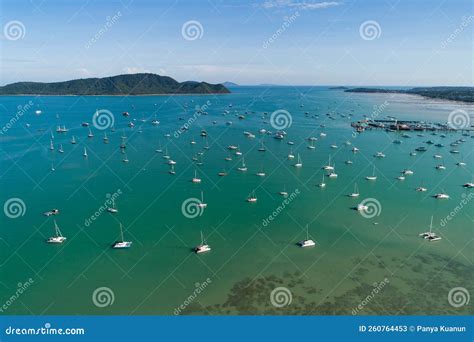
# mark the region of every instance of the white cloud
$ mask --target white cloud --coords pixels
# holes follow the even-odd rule
[[[267,0],[260,6],[267,9],[278,8],[293,8],[299,10],[310,10],[323,9],[340,5],[340,2],[330,1],[321,2],[307,1],[280,0]]]
[[[124,72],[128,74],[143,73],[150,73],[151,71],[147,69],[139,67],[125,67],[123,70]]]

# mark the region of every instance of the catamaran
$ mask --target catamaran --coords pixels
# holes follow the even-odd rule
[[[66,237],[63,236],[55,220],[54,221],[55,235],[51,237],[47,240],[47,243],[61,244],[62,243],[66,240]]]
[[[441,240],[441,237],[437,236],[436,234],[432,232],[433,216],[431,216],[430,228],[428,232],[426,232],[419,234],[419,236],[430,241],[436,241]]]
[[[204,253],[207,252],[211,251],[211,247],[207,244],[206,244],[202,231],[200,232],[201,236],[201,244],[195,247],[194,250],[196,254]]]
[[[132,242],[130,241],[124,241],[124,237],[122,224],[120,222],[120,227],[121,239],[120,241],[116,241],[112,247],[115,249],[119,249],[130,248],[132,244]]]
[[[309,232],[308,225],[306,225],[306,239],[298,242],[298,245],[303,248],[307,247],[311,247],[315,246],[315,242],[311,239],[309,237]]]

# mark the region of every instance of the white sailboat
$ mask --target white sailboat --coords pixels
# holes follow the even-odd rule
[[[201,183],[201,178],[198,178],[197,175],[197,170],[195,170],[194,177],[192,179],[192,183]]]
[[[330,171],[334,170],[334,166],[331,165],[331,155],[329,155],[329,160],[327,165],[323,166],[323,169],[326,170]]]
[[[94,136],[90,128],[89,129],[88,138],[92,138]]]
[[[255,194],[255,190],[253,190],[251,194],[248,196],[247,201],[248,202],[253,203],[257,202],[257,198]]]
[[[87,150],[85,146],[84,149],[84,153],[83,154],[84,158],[88,158]]]
[[[124,157],[122,160],[123,163],[128,163],[129,161],[129,160],[126,153],[125,152]]]
[[[198,207],[202,208],[206,208],[207,207],[207,203],[204,203],[203,192],[202,190],[201,192],[201,201],[202,202],[198,203]]]
[[[112,248],[117,249],[131,248],[132,242],[130,241],[125,241],[124,236],[122,224],[120,222],[120,229],[121,239],[120,241],[116,241],[112,247]]]
[[[175,175],[176,173],[174,168],[174,164],[170,164],[170,168],[168,172],[170,174]]]
[[[60,146],[58,150],[59,153],[64,153],[64,151],[61,143]]]
[[[357,188],[357,183],[354,184],[354,189],[353,193],[352,193],[348,196],[354,198],[359,197],[360,194],[359,193],[358,186]]]
[[[211,248],[205,241],[202,231],[200,232],[201,236],[201,244],[195,247],[194,250],[196,254],[204,253],[207,252],[211,251]]]
[[[51,237],[47,240],[47,243],[58,244],[59,244],[63,243],[66,239],[67,238],[63,236],[56,222],[56,220],[54,220],[55,235]]]
[[[298,153],[297,163],[294,164],[295,167],[299,168],[303,166],[301,158],[299,154]]]
[[[71,144],[76,144],[76,140],[74,135],[73,137],[72,135]]]
[[[237,169],[242,172],[246,172],[247,170],[246,163],[245,165],[245,160],[246,159],[242,158],[242,165],[239,167]]]
[[[309,229],[307,224],[306,227],[306,239],[298,242],[298,245],[303,248],[310,247],[311,247],[315,246],[315,242],[311,239],[309,237]]]
[[[325,175],[323,174],[322,176],[322,180],[320,184],[319,183],[319,187],[323,188],[326,187],[325,179]]]
[[[288,160],[289,158],[290,160],[295,158],[295,156],[294,156],[292,148],[290,148],[290,151],[288,155],[287,156]]]
[[[113,197],[112,198],[112,207],[108,207],[107,210],[108,212],[113,213],[118,213],[118,210],[115,205],[115,201]]]
[[[55,149],[54,148],[53,140],[50,140],[50,147],[49,148],[51,151]]]
[[[377,178],[377,176],[375,176],[375,166],[373,166],[373,172],[371,176],[366,176],[365,179],[371,181],[375,181]]]
[[[109,139],[105,131],[104,134],[103,141],[106,145],[109,141]]]

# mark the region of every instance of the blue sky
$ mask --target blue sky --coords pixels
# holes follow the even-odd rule
[[[206,0],[197,1],[107,0],[96,1],[90,0],[2,0],[0,13],[1,33],[1,62],[0,84],[5,84],[18,81],[56,81],[89,77],[98,77],[137,72],[151,72],[170,76],[180,81],[193,80],[213,82],[232,81],[241,84],[343,85],[473,85],[473,43],[474,13],[472,0],[364,0],[306,1],[290,0],[243,1]],[[191,20],[199,23],[197,39],[185,39],[182,33],[183,24]],[[19,22],[20,38],[10,31],[13,22]],[[361,27],[369,26],[368,33],[361,32]]]

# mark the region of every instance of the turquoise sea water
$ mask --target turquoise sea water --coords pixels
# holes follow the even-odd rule
[[[13,198],[21,199],[20,217],[12,218],[2,214],[0,232],[0,302],[3,314],[174,314],[178,311],[182,314],[350,314],[361,304],[356,314],[473,314],[472,302],[457,308],[447,299],[451,289],[461,287],[473,295],[473,190],[461,186],[474,180],[473,138],[456,133],[418,136],[412,132],[407,139],[398,134],[374,130],[354,135],[349,122],[369,116],[444,122],[453,110],[464,110],[472,114],[472,106],[411,96],[351,94],[322,87],[238,87],[229,95],[207,96],[83,97],[0,97],[3,130],[0,154],[1,204]],[[293,121],[283,141],[258,132],[262,128],[275,132],[270,123],[270,113],[281,108],[289,112]],[[92,118],[97,108],[113,112],[115,132],[107,128],[109,144],[103,144],[103,132],[92,125]],[[207,206],[197,218],[186,218],[182,212],[182,203],[189,198],[200,198],[203,190]],[[380,202],[376,217],[366,218],[352,208],[368,197]],[[228,145],[239,145],[249,170],[244,174],[236,170],[242,158],[231,153],[233,161],[225,161]],[[110,247],[119,237],[119,222],[125,227],[125,239],[134,242],[129,250],[115,250]],[[336,179],[325,178],[326,188],[318,187],[330,154],[338,175]],[[280,308],[271,301],[271,292],[278,287],[286,288],[283,300],[291,296],[291,303]],[[67,241],[59,246],[44,243],[53,233],[54,217]],[[434,231],[444,238],[431,243],[417,236],[428,229],[432,214]],[[176,162],[176,175],[169,175],[167,162],[156,150],[160,144]],[[200,230],[213,250],[198,256],[191,251],[200,241]],[[290,140],[294,141],[293,152],[301,155],[303,167],[298,170],[288,158]],[[305,225],[318,245],[305,250],[295,244],[306,237]],[[118,214],[102,212],[108,196],[115,193]],[[126,136],[128,164],[119,148],[122,134]],[[455,148],[461,153],[452,155],[450,143],[459,139],[467,140]],[[403,181],[396,179],[406,167],[415,172]],[[438,200],[431,197],[438,192],[448,192],[450,200]],[[55,208],[61,209],[59,215],[47,218],[42,212]],[[356,182],[361,193],[358,199],[348,198]],[[363,178],[371,174],[375,164],[377,182],[368,182]],[[192,157],[203,151],[202,166],[195,165]],[[257,203],[246,203],[246,197],[255,189]],[[317,137],[314,151],[307,148],[309,136]],[[428,151],[409,156],[417,146],[428,146]],[[87,138],[88,130],[80,124],[88,121],[95,137]],[[57,125],[65,125],[70,130],[64,134],[55,133]],[[97,300],[97,288],[108,287],[103,298]],[[195,106],[205,107],[206,115],[195,115]],[[19,296],[17,290],[31,279],[31,284]],[[207,130],[209,150],[199,132]],[[187,122],[190,129],[181,134],[174,134]],[[203,183],[192,184],[195,169]],[[423,143],[428,140],[446,145],[442,148]],[[379,160],[372,155],[382,150],[387,156]],[[278,193],[284,189],[291,195],[287,201]],[[53,130],[55,151],[48,150]],[[20,106],[28,109],[12,121]],[[244,131],[254,133],[255,139],[246,138]],[[414,191],[421,183],[428,192]],[[434,168],[442,162],[447,168],[443,171]],[[265,178],[254,175],[263,167]],[[92,224],[85,221],[100,211]],[[225,169],[229,176],[219,177],[217,173]],[[150,124],[156,115],[161,124]],[[69,144],[74,134],[78,144]],[[258,152],[263,142],[267,152]],[[434,159],[433,154],[441,154],[443,159]],[[86,146],[89,158],[82,157]],[[355,145],[361,152],[350,152]],[[462,159],[467,166],[456,166]],[[58,153],[60,143],[65,153]],[[132,120],[136,128],[127,127]],[[352,165],[343,163],[350,158]],[[273,220],[263,223],[271,215]]]

